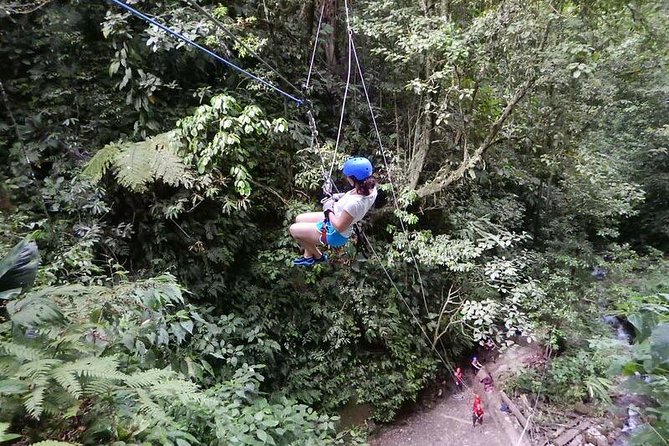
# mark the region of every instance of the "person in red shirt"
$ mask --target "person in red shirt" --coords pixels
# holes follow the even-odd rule
[[[476,426],[477,420],[482,426],[484,412],[482,403],[479,395],[475,393],[475,397],[474,401],[472,414],[473,426]]]
[[[456,387],[458,393],[462,393],[463,375],[461,368],[458,367],[455,372],[454,375],[454,379]]]

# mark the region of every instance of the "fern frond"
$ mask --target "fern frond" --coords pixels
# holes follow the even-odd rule
[[[124,145],[115,160],[116,173],[117,181],[123,186],[136,192],[143,192],[150,182],[160,179],[171,185],[178,185],[182,183],[187,171],[185,164],[177,152],[176,148],[177,142],[173,132],[167,132],[141,142]]]
[[[51,377],[67,391],[71,396],[78,400],[83,394],[83,390],[78,378],[75,372],[66,366],[62,367],[59,367],[51,372]]]
[[[50,387],[45,396],[43,407],[43,415],[50,417],[58,417],[61,419],[75,416],[80,406],[80,400],[75,399],[67,392],[57,387]]]
[[[156,154],[155,150],[151,147],[150,141],[144,141],[127,146],[117,157],[116,170],[116,177],[118,182],[123,186],[135,192],[142,192],[146,190],[146,185],[153,179],[152,165],[155,161]]]
[[[41,359],[29,362],[22,365],[16,372],[15,376],[19,378],[26,378],[34,381],[50,374],[51,370],[56,366],[62,363],[62,361],[55,359]]]
[[[36,361],[45,357],[45,351],[29,347],[13,342],[7,342],[0,344],[0,351],[6,355],[11,356],[22,362],[25,361]]]
[[[220,407],[220,400],[211,397],[199,390],[192,392],[185,392],[177,395],[184,405],[190,406],[194,405],[211,410],[215,410],[216,408]]]
[[[182,158],[178,155],[178,151],[180,144],[179,139],[175,136],[175,132],[171,131],[152,138],[152,142],[158,151],[159,155],[155,160],[153,167],[154,175],[156,179],[160,179],[169,185],[176,186],[184,184],[185,176],[187,176],[187,170]]]
[[[43,411],[44,396],[45,386],[39,385],[33,388],[24,401],[24,406],[29,416],[38,419],[41,415]]]
[[[125,382],[130,388],[137,389],[151,386],[157,383],[172,378],[177,375],[173,371],[160,369],[152,369],[144,371],[137,372],[125,378]]]
[[[199,391],[197,385],[189,381],[178,379],[164,381],[153,383],[150,388],[153,395],[170,398],[176,395],[187,394],[193,393]]]
[[[184,177],[186,170],[182,160],[177,154],[167,150],[163,150],[159,152],[159,156],[156,158],[152,167],[155,177],[172,186],[177,186],[183,183]]]
[[[21,394],[25,392],[28,388],[27,384],[19,380],[13,379],[8,379],[4,380],[0,380],[0,395],[4,395]]]
[[[91,357],[79,359],[71,363],[64,365],[63,369],[82,377],[110,380],[125,380],[127,376],[118,370],[118,359],[112,355],[107,357]]]
[[[17,362],[16,358],[8,356],[0,356],[0,377],[9,377],[13,375],[19,367],[19,363]]]
[[[89,177],[94,182],[98,182],[104,175],[111,164],[113,164],[120,152],[119,144],[115,143],[112,143],[99,150],[88,163],[83,172],[83,174]]]
[[[158,425],[172,425],[176,422],[166,413],[164,409],[150,398],[148,393],[141,388],[136,391],[140,405],[138,408],[138,412],[146,415],[150,418],[152,422]]]
[[[41,441],[37,443],[33,443],[32,446],[78,446],[77,444],[52,440],[44,440],[46,441]]]
[[[84,383],[83,386],[84,391],[86,394],[97,395],[104,395],[108,393],[117,387],[112,381],[100,380],[95,380],[88,383]]]

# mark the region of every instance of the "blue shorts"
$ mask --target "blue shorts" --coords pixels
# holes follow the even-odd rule
[[[345,245],[348,239],[348,238],[339,233],[332,225],[329,221],[326,226],[326,232],[327,245],[333,248],[337,248]],[[315,225],[319,233],[321,232],[324,224],[324,222],[320,222]]]

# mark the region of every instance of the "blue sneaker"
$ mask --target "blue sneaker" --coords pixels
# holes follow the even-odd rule
[[[293,265],[296,266],[312,266],[315,262],[313,258],[311,257],[300,257],[298,258],[293,260]]]
[[[321,263],[325,263],[329,260],[327,254],[323,253],[317,260],[312,257],[301,257],[293,260],[293,266],[312,266]]]

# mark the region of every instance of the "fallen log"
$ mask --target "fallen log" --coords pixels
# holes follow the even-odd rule
[[[573,429],[574,428],[578,425],[579,421],[577,420],[568,424],[554,423],[551,424],[554,426],[558,426],[558,427],[555,432],[551,434],[552,439],[553,438],[557,438],[569,429]]]
[[[582,432],[588,428],[592,424],[588,421],[582,421],[574,428],[569,430],[563,434],[552,442],[557,446],[565,446],[570,442]]]
[[[520,397],[521,402],[522,402],[525,409],[524,411],[527,415],[528,417],[532,412],[532,407],[528,400],[527,396],[524,394],[523,393]]]
[[[504,391],[500,391],[500,394],[503,401],[509,408],[514,415],[518,420],[523,428],[527,427],[528,420],[522,413],[518,408],[515,403],[513,403],[505,393]]]

